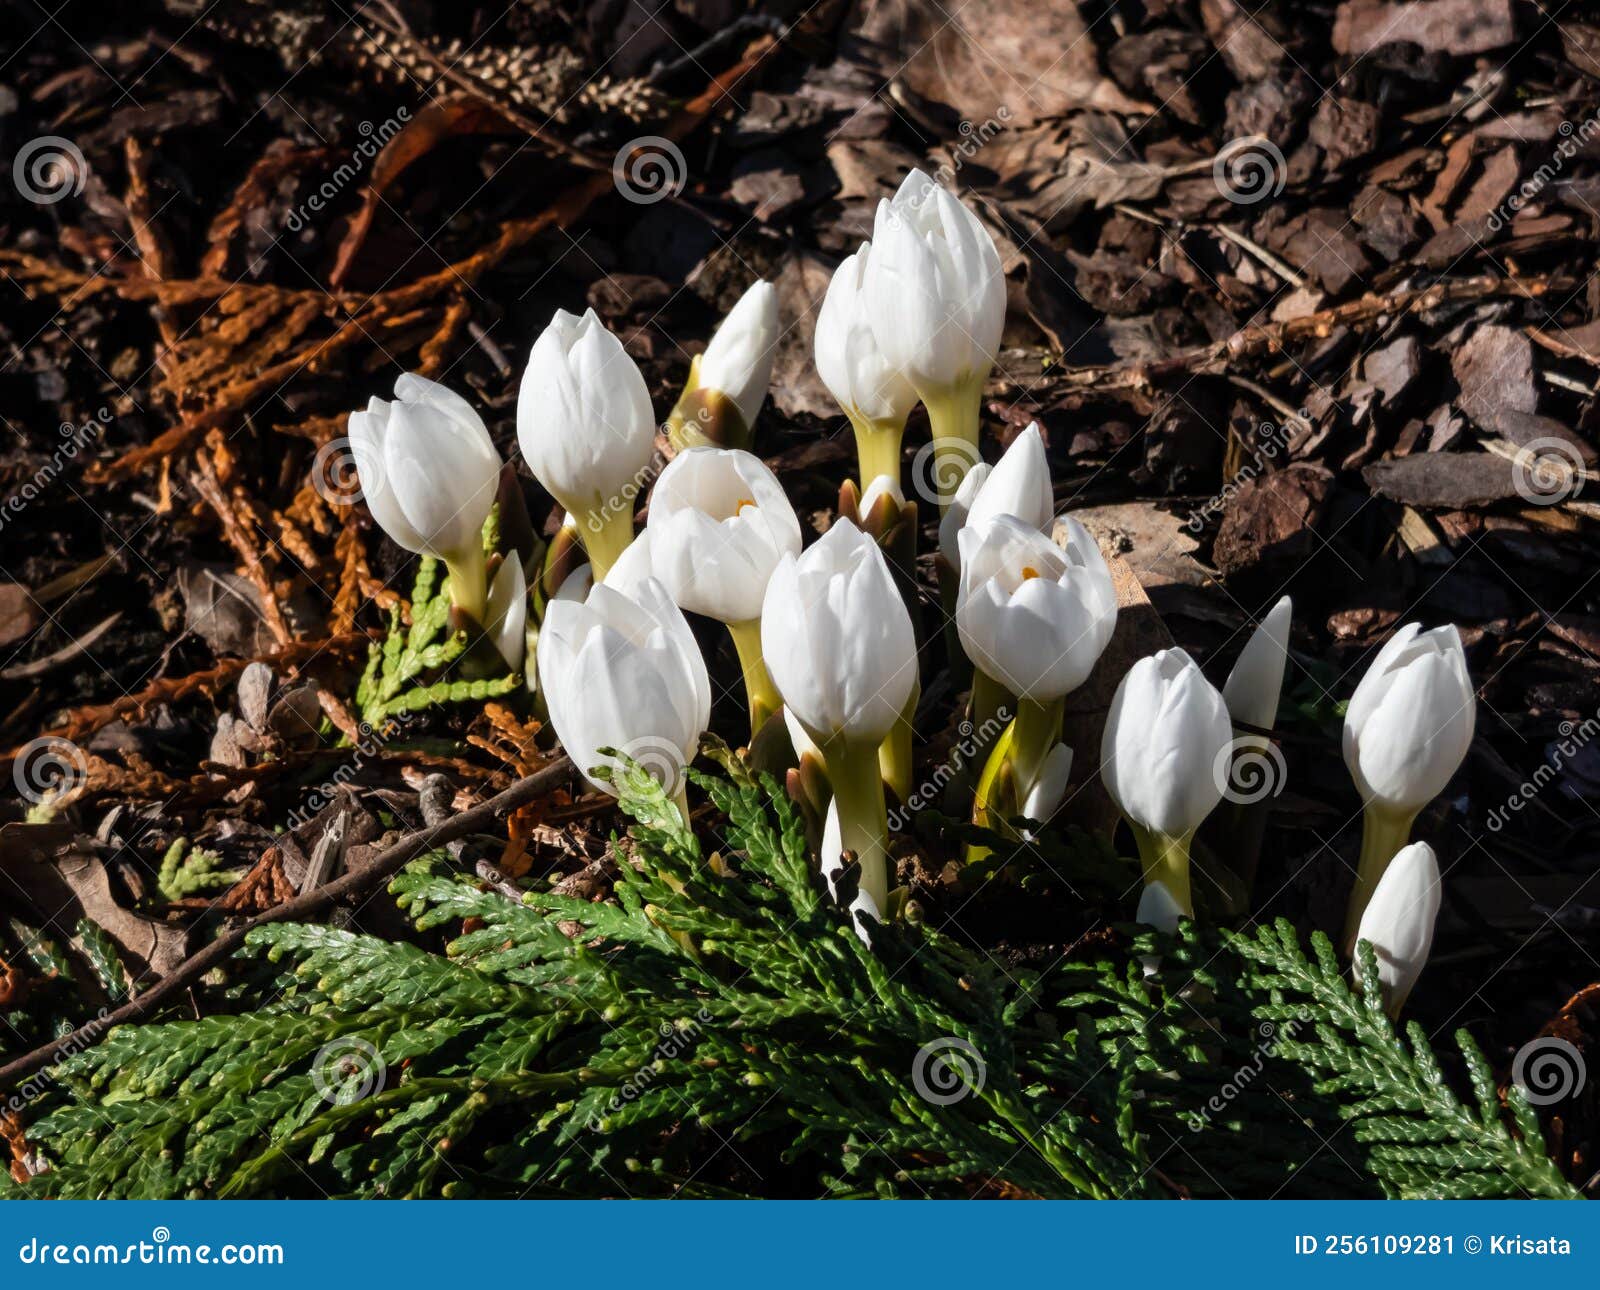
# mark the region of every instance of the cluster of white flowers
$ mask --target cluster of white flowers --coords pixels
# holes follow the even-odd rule
[[[777,731],[828,785],[821,865],[831,884],[847,851],[861,866],[855,912],[877,920],[892,912],[885,784],[904,801],[909,783],[911,721],[920,693],[915,629],[885,547],[909,506],[900,487],[901,441],[909,412],[922,402],[949,489],[939,529],[949,616],[974,671],[973,722],[1011,713],[973,787],[973,820],[1015,837],[1016,820],[1049,821],[1066,796],[1074,757],[1061,738],[1064,700],[1092,674],[1116,630],[1118,603],[1111,570],[1092,536],[1072,517],[1056,517],[1043,435],[1030,425],[991,467],[978,454],[980,395],[1000,343],[1006,294],[998,253],[982,222],[953,196],[916,170],[878,210],[872,238],[838,267],[816,320],[815,362],[857,436],[859,497],[811,547],[777,477],[749,448],[781,330],[774,287],[759,281],[743,296],[694,365],[666,426],[670,460],[649,490],[647,527],[636,535],[633,516],[657,452],[657,426],[640,369],[594,313],[558,313],[533,346],[516,410],[521,453],[589,557],[535,613],[518,556],[485,555],[481,535],[503,467],[478,416],[460,395],[413,375],[349,420],[365,494],[377,522],[405,548],[445,560],[454,604],[477,619],[513,670],[531,649],[552,726],[579,769],[603,791],[616,749],[660,776],[688,817],[682,775],[708,725],[713,688],[685,610],[726,624],[741,661],[754,743]],[[1163,927],[1193,913],[1189,853],[1196,829],[1223,799],[1230,757],[1267,747],[1283,683],[1291,611],[1285,597],[1254,633],[1222,692],[1180,648],[1136,661],[1118,685],[1104,728],[1099,775],[1136,837],[1147,883],[1139,918]],[[1349,705],[1344,754],[1366,806],[1367,832],[1349,925],[1378,949],[1385,991],[1397,1007],[1425,959],[1437,906],[1438,866],[1426,845],[1405,846],[1414,817],[1456,771],[1473,733],[1473,694],[1457,632],[1410,625],[1383,649]]]

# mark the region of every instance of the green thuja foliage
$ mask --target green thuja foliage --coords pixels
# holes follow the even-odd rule
[[[697,840],[653,779],[630,769],[618,785],[636,827],[620,840],[614,899],[600,904],[534,890],[519,903],[452,870],[444,855],[417,861],[393,885],[425,943],[446,932],[446,954],[321,926],[271,925],[252,934],[248,952],[279,965],[269,1001],[251,1013],[122,1028],[59,1066],[28,1127],[51,1169],[12,1193],[49,1196],[484,1195],[1170,1196],[1176,1194],[1573,1194],[1544,1155],[1538,1124],[1522,1102],[1505,1122],[1475,1051],[1468,1060],[1477,1106],[1463,1107],[1420,1036],[1401,1042],[1379,1009],[1348,988],[1324,942],[1308,960],[1286,926],[1238,936],[1196,929],[1026,969],[916,924],[855,926],[813,873],[798,815],[770,781],[695,777],[726,819],[718,836]]]
[[[383,643],[370,646],[367,666],[358,685],[356,700],[365,727],[380,731],[391,718],[444,703],[482,701],[508,694],[522,682],[517,674],[491,678],[423,680],[430,675],[436,677],[465,656],[469,642],[466,630],[449,630],[451,603],[448,589],[439,585],[439,564],[432,556],[420,559],[411,597],[411,626],[404,627],[399,606],[391,606],[388,631]],[[492,512],[485,529],[498,522]]]
[[[191,847],[188,839],[180,837],[174,840],[164,855],[157,876],[157,888],[167,900],[174,901],[228,888],[243,876],[243,870],[226,868],[217,852]]]

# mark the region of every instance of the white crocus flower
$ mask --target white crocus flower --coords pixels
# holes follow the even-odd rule
[[[1000,514],[1011,515],[1046,533],[1053,518],[1053,488],[1041,430],[1035,421],[1015,438],[996,465],[978,464],[967,473],[941,520],[939,532],[940,550],[952,567],[959,567],[959,535],[962,527],[978,526]]]
[[[1143,886],[1135,917],[1137,922],[1169,935],[1176,931],[1185,912],[1172,895],[1164,883],[1158,880]],[[1161,960],[1159,955],[1145,955],[1140,957],[1144,974],[1147,978],[1155,975],[1159,970]]]
[[[526,580],[521,563],[513,551],[504,558],[491,583],[488,597],[486,629],[501,655],[513,671],[522,671],[526,649],[527,599]]]
[[[761,618],[762,647],[770,674],[788,710],[822,751],[840,811],[843,845],[858,854],[863,867],[862,884],[880,911],[888,902],[887,815],[877,751],[908,702],[916,681],[915,641],[911,621],[879,546],[848,521],[839,519],[821,539],[799,557],[784,555],[768,585]]]
[[[495,498],[501,462],[480,416],[464,398],[440,384],[409,372],[396,379],[394,402],[372,397],[366,410],[349,414],[349,437],[363,494],[376,522],[403,549],[445,560],[453,603],[481,622],[485,614],[487,591],[482,531]]]
[[[631,596],[635,593],[644,579],[653,576],[653,561],[651,553],[650,533],[648,523],[617,559],[605,575],[604,584]]]
[[[1437,859],[1431,847],[1421,842],[1405,846],[1390,860],[1359,923],[1356,941],[1369,941],[1376,954],[1380,989],[1390,1016],[1397,1016],[1427,962],[1441,902],[1441,880]],[[1359,958],[1355,962],[1355,979],[1362,980]]]
[[[1402,627],[1376,656],[1348,704],[1343,731],[1343,757],[1364,802],[1364,834],[1358,875],[1346,917],[1346,945],[1351,944],[1362,914],[1388,862],[1408,841],[1412,825],[1421,808],[1443,791],[1465,757],[1474,735],[1475,695],[1458,630],[1452,625],[1425,631],[1415,622]]]
[[[1114,631],[1117,608],[1109,570],[1096,545],[1078,525],[1062,548],[1029,523],[1004,513],[963,529],[960,538],[961,573],[955,620],[962,645],[981,675],[1015,698],[1015,719],[1007,737],[998,742],[980,782],[978,821],[992,823],[1001,802],[990,794],[1002,767],[1010,769],[1014,807],[1023,806],[1034,793],[1046,760],[1059,741],[1064,697],[1086,680]]]
[[[757,281],[748,289],[724,319],[699,359],[698,380],[700,388],[718,391],[731,400],[739,412],[748,442],[757,416],[767,396],[776,348],[781,332],[776,288],[771,282]]]
[[[683,609],[717,619],[729,627],[743,667],[753,734],[780,705],[761,654],[760,616],[768,583],[782,556],[799,556],[801,545],[800,523],[775,474],[758,458],[743,450],[701,446],[682,450],[662,472],[652,492],[647,530],[653,572]]]
[[[537,660],[553,728],[570,758],[593,786],[610,793],[615,790],[593,772],[617,763],[598,750],[611,747],[636,761],[664,784],[688,819],[683,773],[710,721],[710,684],[703,658],[683,613],[656,579],[647,579],[631,597],[601,583],[583,601],[556,599],[548,606],[537,646]]]
[[[540,483],[577,521],[581,539],[601,579],[632,539],[633,512],[654,448],[655,426],[647,388],[636,363],[590,308],[581,318],[560,310],[535,343],[521,383],[517,413],[519,441],[524,458]]]
[[[1230,715],[1235,722],[1263,729],[1271,729],[1276,721],[1287,660],[1287,646],[1292,615],[1291,598],[1283,595],[1255,629],[1238,658],[1223,688],[1223,693]],[[1265,738],[1257,741],[1264,746]]]
[[[1231,722],[1222,696],[1184,651],[1173,647],[1137,661],[1116,690],[1107,718],[1101,748],[1101,776],[1110,796],[1133,827],[1143,862],[1146,882],[1162,881],[1185,913],[1193,914],[1189,869],[1189,847],[1195,830],[1221,799],[1224,787],[1214,769],[1232,740]]]
[[[978,460],[979,415],[983,385],[998,351],[1005,315],[1005,279],[993,239],[974,214],[920,170],[910,172],[893,198],[878,205],[864,286],[871,329],[884,360],[906,378],[928,409],[945,505],[965,471]]]
[[[817,372],[851,422],[858,454],[859,478],[864,483],[881,476],[900,478],[901,439],[906,421],[919,396],[908,380],[884,358],[875,338],[866,306],[864,285],[872,244],[865,241],[857,252],[845,258],[835,270],[817,316],[814,345]]]

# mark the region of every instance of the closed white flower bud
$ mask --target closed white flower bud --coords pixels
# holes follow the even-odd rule
[[[781,335],[776,288],[771,282],[757,281],[748,289],[725,318],[700,358],[698,377],[699,387],[719,391],[733,401],[748,432],[767,397],[777,341]]]
[[[517,412],[519,444],[533,475],[568,510],[584,517],[607,508],[625,507],[630,520],[644,470],[653,453],[655,425],[646,384],[636,364],[591,308],[580,318],[559,309],[535,344],[521,383]],[[587,543],[591,533],[580,529]]]
[[[1166,649],[1136,662],[1119,685],[1108,713],[1101,749],[1101,774],[1107,790],[1126,818],[1147,831],[1169,838],[1190,835],[1220,801],[1224,787],[1215,772],[1221,754],[1232,743],[1232,725],[1221,695],[1182,648]]]
[[[1417,623],[1403,626],[1382,649],[1359,684],[1347,708],[1343,732],[1344,760],[1365,802],[1398,815],[1411,816],[1441,792],[1460,765],[1472,741],[1475,719],[1475,696],[1458,631],[1451,625],[1424,632]]]
[[[1241,652],[1223,688],[1223,694],[1231,717],[1236,722],[1264,729],[1271,729],[1276,720],[1287,659],[1287,646],[1292,610],[1291,598],[1283,596],[1254,631]]]
[[[871,254],[871,242],[864,242],[856,253],[845,258],[835,270],[817,317],[814,340],[815,360],[819,376],[842,408],[853,418],[902,426],[917,401],[916,391],[896,367],[885,359],[875,339],[866,305],[864,285]]]
[[[920,170],[912,170],[892,199],[879,203],[865,279],[868,316],[879,350],[887,364],[902,373],[926,400],[929,392],[983,379],[992,366],[999,346],[1005,315],[1005,280],[992,237],[973,213]]]
[[[1427,963],[1441,901],[1441,877],[1433,849],[1422,842],[1407,845],[1391,859],[1359,923],[1356,941],[1367,940],[1374,948],[1384,1002],[1391,1014],[1398,1013]],[[1356,979],[1361,980],[1359,957],[1355,963]]]
[[[513,671],[521,671],[526,647],[527,600],[525,576],[520,562],[512,552],[502,562],[490,586],[487,603],[486,628],[498,651]]]
[[[585,601],[552,600],[537,643],[538,664],[554,730],[573,762],[595,787],[611,793],[612,787],[593,776],[596,768],[616,764],[597,750],[607,746],[630,756],[676,794],[682,790],[682,770],[693,757],[710,718],[710,684],[702,655],[683,614],[658,581],[647,578],[632,597],[603,584],[594,587]]]
[[[415,553],[456,561],[482,544],[481,532],[496,494],[501,460],[480,417],[464,398],[440,384],[409,372],[396,379],[394,402],[373,398],[365,411],[351,412],[347,426],[363,494],[375,520],[397,544]]]
[[[801,556],[784,555],[768,584],[762,614],[761,641],[766,664],[785,704],[818,744],[837,737],[878,747],[905,706],[916,679],[915,642],[910,618],[879,546],[848,521],[840,520]]]

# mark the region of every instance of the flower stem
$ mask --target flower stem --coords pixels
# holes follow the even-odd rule
[[[982,377],[970,376],[953,386],[930,395],[919,390],[928,413],[935,454],[934,478],[942,514],[954,498],[958,487],[970,468],[981,460],[979,442],[983,384]]]
[[[887,811],[876,746],[861,744],[840,737],[830,741],[823,749],[829,777],[838,807],[842,848],[854,853],[861,867],[860,885],[873,899],[881,911],[887,909],[888,887],[887,843]]]
[[[761,645],[760,618],[727,624],[742,668],[749,712],[752,737],[758,732],[770,716],[782,706],[782,701],[766,667]]]
[[[451,603],[476,621],[480,629],[486,627],[488,585],[485,554],[481,543],[475,541],[462,551],[451,553],[445,560]]]
[[[1019,808],[1036,782],[1041,766],[1060,738],[1064,703],[1064,697],[1042,704],[1023,695],[1019,701],[1010,753],[1013,767],[1013,779]]]
[[[898,483],[900,479],[902,437],[904,426],[891,420],[876,420],[848,412],[853,429],[857,452],[862,492],[877,478],[886,475]]]
[[[984,739],[984,731],[1002,727],[1017,716],[1012,696],[1001,683],[980,669],[974,669],[969,718],[976,737]]]
[[[921,695],[921,684],[916,684],[909,695],[905,706],[878,751],[880,774],[885,785],[893,791],[898,801],[903,804],[910,799],[913,768],[912,753],[913,717]]]
[[[1346,953],[1353,953],[1361,919],[1383,874],[1396,853],[1407,844],[1417,812],[1391,811],[1369,802],[1363,814],[1363,837],[1357,875],[1347,908],[1344,939]]]
[[[615,500],[604,502],[597,498],[595,504],[586,510],[578,512],[580,538],[590,561],[594,584],[599,584],[634,538],[632,503],[617,505]]]
[[[1190,876],[1190,847],[1195,830],[1181,835],[1167,835],[1146,829],[1130,822],[1140,853],[1146,885],[1161,881],[1187,916],[1193,916]]]

